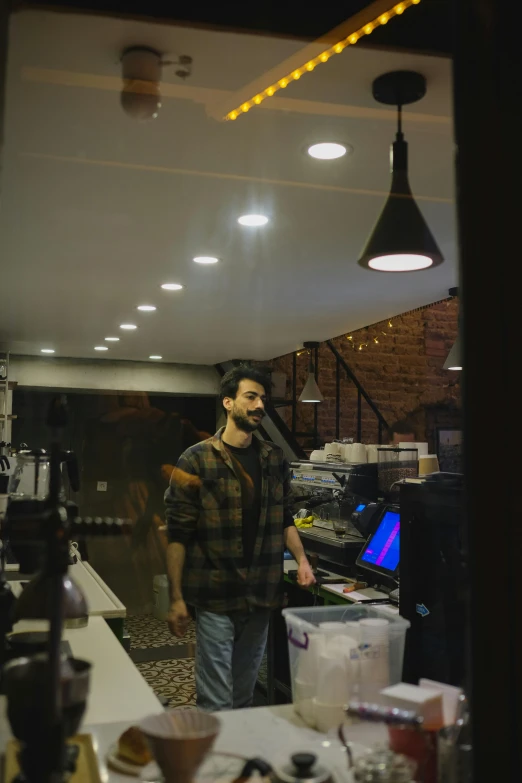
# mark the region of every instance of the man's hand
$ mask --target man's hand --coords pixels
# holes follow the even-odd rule
[[[316,583],[316,580],[311,567],[306,557],[303,557],[300,561],[298,566],[297,579],[298,584],[303,587],[309,587]]]
[[[182,638],[186,632],[191,619],[186,605],[184,601],[181,599],[171,603],[167,620],[170,632],[179,638]]]

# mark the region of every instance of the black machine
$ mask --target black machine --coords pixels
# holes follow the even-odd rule
[[[434,478],[419,484],[406,484],[400,488],[400,515],[401,529],[400,552],[401,565],[400,584],[400,615],[412,622],[407,637],[403,677],[406,682],[417,683],[420,676],[458,686],[463,686],[466,657],[467,607],[467,560],[463,521],[463,495],[462,476],[435,474]]]

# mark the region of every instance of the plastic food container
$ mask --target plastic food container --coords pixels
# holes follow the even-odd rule
[[[326,732],[335,726],[326,726],[325,715],[331,715],[335,721],[350,698],[379,703],[379,691],[384,687],[401,682],[406,633],[410,625],[408,621],[379,607],[356,604],[348,606],[290,608],[283,611],[287,629],[292,695],[295,711],[312,727]],[[325,660],[329,664],[334,682],[328,682],[328,674],[325,670]],[[380,622],[364,622],[359,628],[359,622],[368,620]],[[336,702],[331,701],[335,694]]]

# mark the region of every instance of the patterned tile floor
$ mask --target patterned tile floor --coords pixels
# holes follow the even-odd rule
[[[167,700],[169,707],[193,707],[195,702],[194,658],[178,658],[165,660],[151,661],[136,664],[137,668],[159,697]],[[165,622],[158,620],[151,615],[127,617],[126,626],[131,638],[131,650],[167,646],[185,645],[189,642],[195,642],[195,626],[192,622],[183,640],[171,635]]]
[[[134,663],[144,678],[160,698],[167,701],[167,707],[189,708],[195,705],[195,687],[194,668],[195,662],[193,657],[180,658],[176,657],[163,660],[157,660]],[[169,646],[173,647],[184,646],[188,643],[195,643],[195,623],[191,623],[183,639],[178,639],[170,634],[166,622],[158,620],[151,615],[142,616],[128,616],[126,620],[126,626],[131,638],[131,650],[139,650]],[[259,674],[259,681],[266,686],[266,653]]]

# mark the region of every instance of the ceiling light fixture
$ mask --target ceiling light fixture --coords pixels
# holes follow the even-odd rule
[[[324,160],[333,160],[344,156],[347,151],[347,147],[339,143],[327,142],[323,142],[312,145],[308,148],[308,154],[315,159]]]
[[[193,261],[196,263],[205,265],[209,265],[218,263],[219,259],[220,258],[209,256],[198,256],[193,258]]]
[[[151,312],[156,311],[156,307],[152,305],[140,305],[136,308],[140,311],[147,312]]]
[[[95,349],[93,350],[98,351],[107,351],[109,350],[108,347],[104,346],[97,346],[93,348]]]
[[[416,271],[437,266],[443,262],[443,256],[412,194],[408,179],[408,146],[402,131],[402,107],[420,100],[426,94],[426,79],[420,73],[406,71],[397,71],[384,74],[373,82],[373,97],[380,103],[397,106],[398,112],[398,129],[391,150],[391,169],[392,177],[390,193],[358,262],[362,267],[382,272],[401,272]]]
[[[389,10],[383,13],[346,37],[337,42],[330,47],[313,58],[276,81],[265,89],[259,92],[249,100],[243,102],[224,117],[225,120],[235,120],[240,116],[248,112],[252,107],[260,105],[265,100],[271,97],[278,91],[285,88],[293,81],[297,81],[305,74],[314,70],[316,66],[328,62],[333,55],[340,54],[348,47],[354,45],[362,38],[370,34],[377,28],[388,23],[394,16],[403,14],[405,10],[413,5],[418,5],[421,0],[403,0],[402,2],[392,5]]]
[[[310,355],[309,368],[309,372],[307,380],[299,398],[299,402],[314,403],[319,403],[323,401],[324,397],[319,388],[315,376],[315,369],[313,359],[313,351],[319,347],[320,343],[308,341],[303,343],[305,349],[309,351]]]
[[[161,360],[163,357],[159,355],[150,355],[149,358],[151,360]]]
[[[267,224],[270,218],[260,214],[248,214],[242,216],[238,218],[238,223],[243,226],[250,227],[259,227],[263,226]]]
[[[111,342],[115,342],[120,341],[120,338],[116,337],[107,337],[106,336],[105,341]]]
[[[460,314],[459,319],[457,337],[443,365],[444,370],[459,371],[463,370],[460,343]],[[458,296],[458,287],[449,289],[449,295],[454,298]]]
[[[131,331],[137,329],[137,326],[134,324],[125,323],[120,325],[120,329],[125,330]]]
[[[43,350],[42,348],[40,352],[46,354],[54,354],[55,352],[55,350],[54,349],[50,349],[44,348]]]
[[[161,285],[161,289],[172,291],[177,291],[183,289],[183,285],[176,283],[165,283]]]

